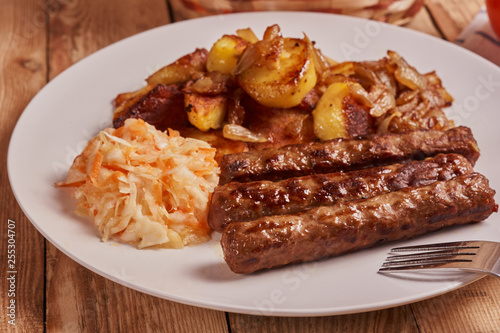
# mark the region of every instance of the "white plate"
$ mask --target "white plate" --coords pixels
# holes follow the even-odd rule
[[[209,48],[219,37],[240,28],[251,27],[260,37],[267,25],[278,23],[284,35],[300,37],[305,31],[325,54],[337,60],[353,59],[358,60],[378,59],[384,57],[388,49],[397,51],[422,72],[436,70],[456,100],[448,115],[458,123],[472,127],[482,152],[476,169],[489,177],[493,188],[500,189],[500,178],[498,174],[500,133],[497,128],[500,121],[500,71],[498,67],[459,47],[411,30],[354,18],[324,14],[302,13],[255,13],[212,17],[172,24],[139,34],[105,48],[73,66],[49,83],[30,103],[20,118],[11,139],[8,155],[8,172],[13,191],[24,212],[40,232],[61,251],[85,267],[109,279],[139,291],[178,302],[226,311],[265,315],[308,316],[353,313],[395,306],[434,296],[460,287],[478,278],[475,274],[431,275],[413,275],[409,280],[376,273],[391,247],[402,243],[395,243],[326,260],[248,275],[237,275],[231,272],[224,263],[217,237],[207,244],[181,250],[138,250],[131,246],[110,242],[102,243],[91,222],[73,216],[74,204],[67,191],[54,188],[53,183],[63,179],[73,159],[90,137],[111,124],[112,110],[111,101],[117,93],[138,89],[146,77],[160,67],[199,47]],[[403,243],[409,244],[468,239],[500,240],[499,216],[495,215],[483,223],[445,230]]]

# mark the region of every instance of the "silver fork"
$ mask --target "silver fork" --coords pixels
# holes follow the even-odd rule
[[[388,272],[397,272],[418,270],[425,269],[450,269],[450,268],[468,271],[487,273],[500,278],[500,243],[489,241],[459,241],[455,242],[399,247],[391,249],[391,252],[414,252],[410,254],[388,256],[379,271],[383,273]]]

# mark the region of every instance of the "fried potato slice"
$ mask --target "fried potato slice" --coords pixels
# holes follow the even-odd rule
[[[242,38],[234,35],[225,35],[213,45],[208,54],[206,67],[209,72],[216,71],[226,74],[232,74],[242,53],[250,43]]]
[[[352,92],[363,88],[359,84],[351,82],[335,82],[330,85],[320,99],[312,113],[314,126],[314,132],[317,137],[322,140],[329,140],[341,137],[350,137],[367,134],[370,128],[370,123],[367,110],[356,101],[355,96]],[[357,86],[354,88],[349,86]]]
[[[306,95],[316,84],[317,76],[308,44],[305,40],[294,38],[284,38],[273,33],[273,38],[260,41],[247,47],[241,58],[237,70],[237,81],[244,91],[262,105],[270,107],[283,108],[289,108],[298,105]]]

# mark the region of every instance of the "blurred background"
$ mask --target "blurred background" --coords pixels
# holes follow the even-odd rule
[[[234,13],[254,11],[306,11],[338,14],[374,20],[402,26],[421,31],[456,43],[480,55],[500,66],[500,41],[498,37],[500,33],[500,0],[474,0],[460,1],[451,6],[450,1],[434,0],[213,0],[169,0],[172,21],[178,21],[212,15],[220,15]],[[451,10],[455,7],[459,10]]]
[[[308,11],[341,14],[371,19],[396,24],[403,24],[409,22],[414,15],[422,8],[424,0],[214,0],[170,0],[175,20],[180,20],[194,18],[207,15],[212,15],[253,11]]]

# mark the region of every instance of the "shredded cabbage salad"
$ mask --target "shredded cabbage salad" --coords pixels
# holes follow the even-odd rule
[[[157,246],[175,248],[202,243],[210,239],[210,229],[207,223],[208,204],[210,196],[218,182],[219,168],[214,158],[216,150],[206,142],[194,139],[181,137],[177,131],[160,132],[140,119],[128,119],[123,127],[117,129],[107,128],[91,139],[84,150],[74,161],[70,169],[66,180],[55,185],[76,188],[74,195],[77,201],[77,213],[92,218],[104,241],[114,237],[126,243],[136,244],[138,248]]]

